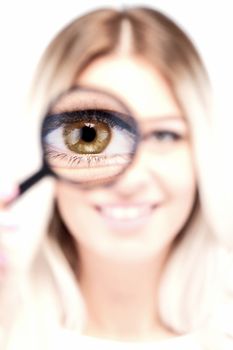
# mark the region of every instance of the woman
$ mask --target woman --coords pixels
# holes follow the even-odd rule
[[[159,12],[144,8],[130,8],[123,11],[105,9],[92,12],[76,20],[58,34],[47,49],[39,67],[34,87],[34,101],[39,115],[61,93],[73,86],[87,86],[116,96],[132,113],[140,128],[140,132],[150,136],[141,140],[135,159],[131,166],[107,188],[99,186],[87,190],[72,183],[55,180],[54,207],[47,234],[35,252],[29,269],[25,275],[24,302],[12,325],[7,327],[5,339],[6,348],[52,348],[70,342],[70,347],[92,339],[94,346],[137,345],[167,349],[177,347],[186,349],[223,348],[222,335],[216,331],[212,316],[221,296],[224,252],[217,237],[222,234],[214,227],[217,207],[212,204],[210,196],[214,188],[205,169],[212,169],[210,129],[211,125],[211,95],[207,74],[195,49],[181,29]],[[119,342],[115,343],[102,342],[97,338],[103,338]],[[111,135],[102,121],[101,128]],[[65,100],[66,108],[73,102]],[[113,140],[109,135],[107,145]],[[55,110],[63,107],[55,104]],[[66,147],[71,144],[65,139]]]

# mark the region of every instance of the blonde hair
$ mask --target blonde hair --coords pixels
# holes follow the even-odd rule
[[[119,47],[122,36],[122,22],[127,21],[130,26],[133,54],[141,56],[160,71],[170,86],[172,92],[189,123],[192,135],[192,143],[198,180],[198,190],[197,199],[191,216],[182,231],[178,234],[164,271],[160,287],[159,304],[161,320],[167,327],[180,334],[195,331],[207,325],[216,304],[220,301],[223,283],[222,272],[225,262],[224,250],[221,244],[221,237],[223,233],[216,229],[215,220],[218,214],[218,207],[211,204],[209,195],[215,188],[217,179],[212,176],[216,162],[210,164],[211,156],[212,101],[209,80],[197,51],[184,33],[175,23],[159,12],[148,8],[129,8],[123,11],[104,9],[92,12],[74,21],[59,33],[48,47],[40,63],[34,84],[33,93],[34,106],[39,114],[43,113],[50,101],[62,91],[72,86],[75,78],[92,62],[99,57],[116,51]],[[31,323],[31,329],[36,326],[40,317],[40,327],[51,330],[51,324],[75,329],[81,333],[85,322],[85,306],[73,272],[78,262],[78,257],[70,234],[64,224],[55,205],[53,214],[49,227],[49,234],[44,237],[30,268],[25,283],[28,297],[25,302],[27,308],[22,311],[26,316],[16,320],[14,329],[23,329]],[[18,344],[25,341],[19,330],[16,337]],[[45,349],[45,344],[41,344],[37,347]],[[206,169],[209,163],[211,170]],[[39,338],[47,339],[45,335]]]

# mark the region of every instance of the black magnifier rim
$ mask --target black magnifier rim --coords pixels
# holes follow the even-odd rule
[[[85,85],[74,85],[58,94],[56,98],[55,98],[50,102],[46,112],[43,119],[41,126],[40,136],[42,152],[43,164],[42,168],[46,173],[47,175],[51,175],[57,179],[66,182],[70,184],[76,185],[83,189],[88,189],[102,187],[108,187],[113,185],[127,170],[131,166],[134,161],[137,151],[137,150],[141,137],[137,120],[132,115],[131,111],[126,105],[119,97],[114,94],[104,90],[104,89],[89,86]],[[127,112],[127,114],[125,114],[132,124],[135,131],[135,140],[134,147],[132,151],[132,156],[131,160],[128,165],[125,166],[119,174],[117,174],[113,180],[109,180],[107,183],[93,184],[86,184],[82,183],[60,176],[55,172],[54,172],[46,159],[44,150],[43,133],[43,128],[45,120],[48,116],[53,107],[59,99],[75,90],[79,90],[84,91],[96,93],[101,93],[104,95],[106,95],[119,103],[123,110]],[[109,113],[113,112],[117,112],[117,111],[105,109]]]

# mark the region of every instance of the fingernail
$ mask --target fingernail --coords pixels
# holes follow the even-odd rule
[[[4,201],[8,201],[14,198],[18,195],[19,191],[18,187],[15,185],[2,184],[0,187],[0,200]]]

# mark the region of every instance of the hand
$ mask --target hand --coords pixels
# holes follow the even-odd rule
[[[18,190],[17,186],[13,184],[9,186],[0,186],[0,307],[1,311],[0,316],[0,344],[2,344],[5,338],[5,331],[7,334],[7,330],[11,325],[14,320],[18,306],[20,304],[20,300],[19,293],[16,288],[17,284],[16,278],[17,274],[14,270],[11,260],[12,254],[5,243],[6,238],[10,235],[14,235],[14,231],[18,230],[17,229],[17,225],[13,222],[13,217],[11,213],[9,204],[16,198],[18,194]]]
[[[17,186],[12,184],[12,185],[9,186],[2,184],[2,189],[0,184],[0,211],[8,206],[8,204],[12,202],[17,196],[19,192],[19,190]],[[1,221],[0,223],[1,225]]]
[[[18,193],[18,188],[17,186],[13,184],[9,186],[5,185],[1,187],[3,188],[0,187],[0,280],[3,278],[6,272],[7,266],[7,255],[2,248],[2,241],[3,235],[4,235],[11,232],[15,229],[15,225],[11,218],[7,209],[8,205],[17,197]]]

